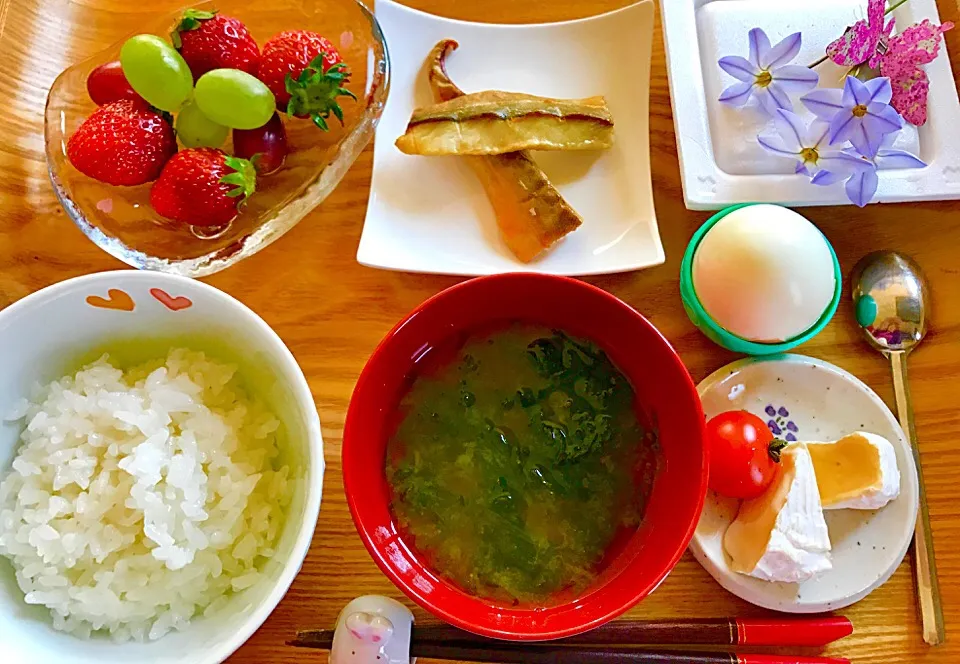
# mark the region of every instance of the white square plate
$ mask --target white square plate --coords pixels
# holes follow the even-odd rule
[[[763,126],[751,114],[724,106],[716,101],[723,87],[734,81],[716,66],[720,56],[747,54],[747,34],[752,27],[761,27],[774,43],[797,30],[803,35],[802,51],[792,64],[808,64],[822,57],[828,44],[841,35],[847,26],[865,17],[868,0],[660,0],[685,205],[690,209],[717,209],[740,202],[768,202],[793,206],[849,204],[842,185],[823,187],[811,185],[808,178],[784,168],[784,160],[767,156],[755,141]],[[876,203],[960,198],[960,103],[944,42],[938,57],[925,68],[931,81],[927,124],[918,129],[908,124],[897,138],[898,146],[917,154],[928,166],[920,169],[894,169],[880,171]],[[935,0],[911,0],[894,12],[898,31],[926,18],[940,23]],[[817,68],[823,86],[842,85],[843,70],[829,62]],[[795,110],[802,114],[808,113],[797,103]]]
[[[523,270],[565,275],[585,275],[628,271],[664,262],[653,204],[649,157],[648,90],[654,7],[650,0],[610,13],[581,20],[539,25],[495,25],[450,20],[410,9],[389,0],[377,0],[376,13],[388,43],[392,70],[391,92],[376,134],[370,199],[357,259],[363,265],[403,271],[471,276]],[[393,144],[403,132],[414,108],[433,103],[424,68],[425,59],[438,40],[454,38],[461,46],[448,57],[448,70],[453,81],[467,92],[497,88],[565,99],[605,95],[615,121],[614,148],[601,152],[537,152],[534,158],[567,201],[584,219],[583,225],[533,263],[525,264],[516,259],[502,242],[489,201],[477,180],[458,157],[407,156]]]

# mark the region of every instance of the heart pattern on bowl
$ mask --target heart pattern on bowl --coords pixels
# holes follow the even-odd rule
[[[108,289],[106,298],[96,295],[91,295],[86,298],[86,302],[90,305],[94,307],[112,310],[127,311],[133,311],[135,307],[135,303],[129,294],[124,291],[117,289]]]
[[[149,291],[151,295],[165,306],[172,311],[177,311],[186,309],[192,306],[193,302],[188,298],[184,296],[173,297],[163,290],[158,288],[151,288]]]

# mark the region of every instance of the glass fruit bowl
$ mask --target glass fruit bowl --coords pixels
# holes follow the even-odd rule
[[[66,156],[67,140],[96,108],[86,89],[87,74],[100,65],[118,59],[121,46],[131,34],[108,48],[62,72],[51,86],[45,109],[45,142],[49,173],[55,192],[67,213],[88,238],[115,257],[134,267],[197,277],[215,273],[256,252],[280,237],[331,193],[372,137],[389,92],[389,58],[383,35],[373,13],[359,0],[279,0],[272,2],[223,0],[186,5],[200,10],[215,10],[243,21],[259,45],[277,33],[288,30],[311,30],[327,37],[339,51],[351,74],[344,86],[356,95],[358,101],[342,96],[343,126],[331,115],[327,133],[309,120],[283,116],[289,152],[281,169],[257,179],[257,189],[230,224],[209,229],[175,223],[156,214],[150,204],[151,183],[134,186],[114,186],[93,179],[77,171]],[[183,9],[164,16],[137,33],[155,34],[167,39]],[[229,136],[221,148],[230,155],[233,147]]]

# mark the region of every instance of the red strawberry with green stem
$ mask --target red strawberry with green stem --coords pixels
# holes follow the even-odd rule
[[[343,123],[343,113],[337,97],[346,96],[356,100],[356,96],[343,86],[349,79],[350,73],[339,53],[329,40],[314,32],[299,30],[279,33],[264,44],[259,71],[259,77],[275,95],[279,109],[297,117],[310,117],[317,126],[324,130],[329,129],[326,120],[332,114]]]
[[[130,100],[119,100],[102,105],[85,120],[67,142],[67,157],[76,169],[87,176],[112,185],[139,185],[157,179],[165,164],[177,151],[176,139],[172,126],[165,118],[142,101]]]
[[[257,76],[260,60],[260,50],[244,23],[237,19],[219,14],[215,11],[206,11],[194,9],[187,9],[172,31],[171,38],[174,47],[178,49],[190,68],[195,80],[210,70],[222,68],[242,70],[254,76]]]
[[[195,226],[221,226],[230,222],[256,188],[256,174],[253,164],[248,160],[230,156],[216,148],[191,148],[182,151],[169,160],[150,192],[150,202],[156,212],[160,215],[178,222]]]

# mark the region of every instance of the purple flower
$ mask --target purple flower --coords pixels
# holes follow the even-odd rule
[[[821,177],[827,177],[835,167],[839,167],[847,177],[858,165],[856,159],[843,155],[841,150],[827,148],[828,125],[816,119],[808,127],[804,125],[798,116],[788,110],[778,109],[774,116],[775,134],[760,134],[757,139],[761,146],[775,154],[796,159],[795,173],[811,176],[824,173]],[[838,182],[835,177],[831,182]]]
[[[842,181],[846,181],[845,188],[848,199],[859,207],[864,207],[874,198],[878,184],[878,179],[876,165],[874,161],[865,157],[854,150],[848,149],[841,153],[850,160],[843,166],[828,174],[816,174],[811,181],[814,185],[828,186]]]
[[[768,404],[763,411],[771,418],[767,422],[767,426],[773,435],[779,437],[784,434],[784,439],[788,442],[794,442],[798,440],[797,435],[799,428],[792,420],[788,420],[790,414],[785,406],[776,406],[772,404]]]
[[[789,95],[803,93],[816,87],[820,76],[808,67],[787,64],[798,55],[801,45],[801,36],[800,32],[790,35],[773,47],[763,29],[755,28],[749,32],[749,59],[738,56],[728,56],[720,59],[717,64],[727,73],[740,81],[728,87],[720,94],[719,101],[738,108],[742,107],[754,96],[763,108],[772,115],[779,109],[793,110],[793,105]]]
[[[848,75],[842,91],[835,89],[818,89],[803,96],[800,101],[822,121],[830,123],[829,139],[831,146],[849,141],[863,146],[871,153],[876,153],[884,136],[902,129],[902,119],[890,104],[892,90],[889,78],[876,78],[865,82]]]
[[[852,164],[854,160],[859,163],[859,167],[853,167],[846,171],[841,167],[828,177],[813,176],[812,183],[819,185],[827,185],[846,180],[845,191],[850,201],[859,207],[867,205],[875,196],[879,181],[877,170],[883,169],[921,168],[927,166],[924,162],[909,152],[891,148],[896,134],[889,134],[882,138],[878,146],[861,143],[861,138],[852,141],[854,148],[844,149],[842,153],[849,161],[844,164]]]
[[[879,184],[879,180],[875,166],[874,168],[851,175],[845,185],[845,189],[848,199],[854,204],[861,208],[866,206],[874,197]]]
[[[861,152],[850,150],[845,151],[873,164],[874,168],[854,173],[846,183],[846,192],[850,200],[859,207],[863,207],[872,200],[876,192],[879,181],[877,169],[920,168],[927,166],[923,161],[906,151],[881,147],[873,157],[866,156]]]

